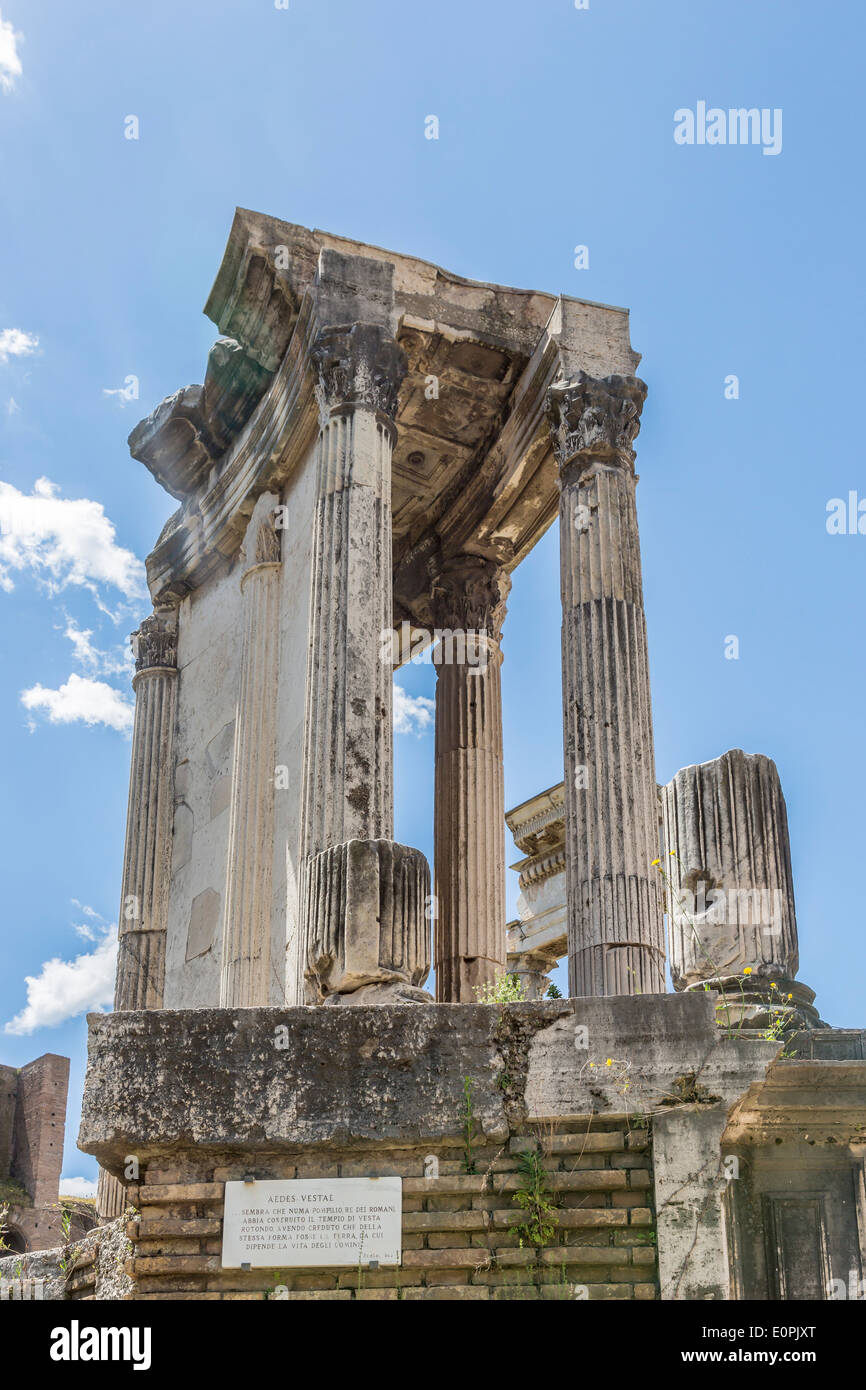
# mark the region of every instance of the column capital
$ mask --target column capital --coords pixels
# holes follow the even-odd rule
[[[373,410],[393,420],[396,414],[399,389],[408,369],[407,355],[384,327],[364,323],[323,329],[315,340],[310,355],[317,376],[316,393],[321,414],[325,418],[335,409],[348,406],[358,406]]]
[[[594,378],[582,371],[568,381],[555,384],[548,391],[547,410],[555,456],[561,470],[575,460],[584,465],[597,461],[632,468],[635,456],[633,444],[639,432],[641,412],[647,392],[646,384],[638,378],[615,375],[604,378]]]
[[[506,570],[495,561],[474,555],[461,555],[444,562],[434,575],[431,587],[431,597],[434,619],[437,624],[447,628],[468,631],[485,631],[489,638],[499,644],[512,580]]]
[[[155,613],[149,617],[145,618],[138,629],[130,637],[135,666],[135,676],[149,669],[177,669],[177,629],[174,614],[170,617],[162,613]]]

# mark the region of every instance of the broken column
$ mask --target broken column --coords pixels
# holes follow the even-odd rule
[[[244,607],[243,647],[234,754],[220,985],[220,1007],[252,1007],[270,1004],[272,973],[282,989],[283,962],[272,972],[270,953],[274,808],[274,776],[278,674],[279,624],[280,536],[271,513],[262,519],[253,518],[252,561],[240,581]]]
[[[356,322],[347,327],[323,329],[312,349],[320,414],[317,463],[318,485],[313,554],[313,587],[308,671],[302,851],[305,863],[303,931],[298,998],[311,1002],[375,1002],[384,997],[429,999],[418,986],[428,973],[426,899],[429,894],[429,871],[422,853],[393,843],[392,670],[390,645],[384,646],[393,629],[391,500],[391,468],[398,390],[406,370],[405,355],[382,324]],[[357,273],[374,277],[376,264],[367,262]],[[387,270],[381,291],[390,287],[391,266]]]
[[[635,492],[634,448],[647,387],[635,377],[592,378],[581,372],[572,380],[552,387],[547,397],[553,444],[559,468],[567,882],[570,992],[572,996],[665,992],[663,923],[658,878],[651,861],[658,858],[657,803],[648,663]]]
[[[716,1008],[720,1024],[815,1027],[819,1021],[812,990],[797,981],[798,941],[786,806],[776,765],[767,756],[732,750],[717,759],[682,769],[661,789],[664,833],[663,875],[668,891],[671,977],[676,990],[711,988],[721,992],[724,1002]]]
[[[463,556],[445,565],[434,582],[432,606],[438,640],[433,659],[437,666],[435,774],[435,871],[437,912],[434,931],[437,1001],[476,1003],[476,992],[505,971],[505,833],[500,641],[511,580],[501,566],[480,556]]]
[[[173,749],[176,707],[177,649],[176,610],[162,610],[145,619],[131,638],[136,670],[132,682],[136,697],[118,935],[118,950],[114,1010],[161,1009],[163,1002],[173,806]],[[125,1206],[124,1188],[115,1178],[100,1169],[97,1203],[98,1215],[109,1219],[122,1213]]]

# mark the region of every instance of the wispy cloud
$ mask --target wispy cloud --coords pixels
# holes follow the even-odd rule
[[[111,584],[130,599],[146,596],[144,566],[133,553],[117,544],[115,527],[105,514],[102,504],[88,499],[65,499],[60,497],[58,486],[45,477],[37,480],[29,497],[8,483],[0,482],[0,587],[10,593],[14,587],[11,571],[31,569],[54,593],[71,584],[85,586],[95,593],[97,584]]]
[[[17,78],[22,75],[22,67],[17,48],[17,41],[21,38],[21,34],[16,34],[11,23],[4,21],[0,12],[0,89],[7,92],[11,91]]]
[[[116,931],[112,927],[93,951],[66,962],[56,957],[43,964],[39,976],[26,976],[27,1000],[25,1007],[11,1020],[5,1024],[4,1033],[15,1035],[28,1035],[42,1027],[53,1027],[89,1011],[103,1011],[111,1007],[113,1000],[117,947]]]
[[[0,330],[0,365],[5,365],[10,357],[19,357],[33,355],[38,347],[38,337],[25,331],[13,328]],[[2,73],[2,22],[0,22],[0,73]]]
[[[119,647],[114,654],[102,650],[94,646],[91,640],[93,636],[93,629],[81,629],[74,618],[64,615],[67,619],[64,634],[72,643],[75,659],[90,672],[103,675],[132,674],[134,666],[131,650],[127,647]]]
[[[394,732],[400,734],[415,734],[420,737],[422,733],[431,727],[435,712],[435,701],[422,696],[412,697],[401,687],[395,684],[393,694],[393,722]]]
[[[46,688],[39,684],[21,692],[20,701],[27,711],[45,713],[50,723],[57,724],[84,723],[91,726],[101,724],[125,734],[131,730],[134,717],[134,703],[107,683],[72,673],[64,685],[55,690]],[[32,719],[29,724],[32,733],[37,724]]]
[[[89,942],[97,942],[102,939],[107,929],[107,925],[103,916],[90,906],[82,903],[73,898],[71,902],[91,921],[87,923],[81,923],[73,925],[77,935],[82,939]]]

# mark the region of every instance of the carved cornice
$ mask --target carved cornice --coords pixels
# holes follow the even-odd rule
[[[640,429],[640,416],[648,388],[639,378],[614,375],[603,378],[592,378],[582,371],[569,381],[552,386],[549,391],[547,409],[555,455],[561,470],[576,459],[582,466],[595,461],[607,462],[631,468],[635,455],[633,444]]]
[[[531,861],[522,871],[519,876],[519,887],[523,889],[534,883],[538,883],[556,875],[565,872],[565,848],[563,847],[540,859]]]
[[[138,630],[131,635],[130,639],[135,665],[136,673],[152,668],[177,668],[177,633],[174,621],[160,615],[154,614],[143,621]]]
[[[310,355],[317,377],[316,394],[321,414],[326,417],[330,411],[341,406],[360,405],[381,413],[393,420],[396,414],[399,390],[408,368],[406,354],[384,328],[369,324],[357,323],[347,327],[325,329],[317,337]]]
[[[506,602],[512,585],[508,572],[493,561],[470,555],[446,563],[434,576],[431,587],[431,599],[434,621],[438,627],[466,631],[486,631],[489,637],[499,643],[506,612]]]

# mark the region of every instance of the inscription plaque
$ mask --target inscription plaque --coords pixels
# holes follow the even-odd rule
[[[222,1261],[223,1268],[258,1267],[355,1267],[360,1264],[400,1265],[401,1253],[402,1179],[392,1176],[373,1178],[355,1178],[237,1181],[225,1183]]]

